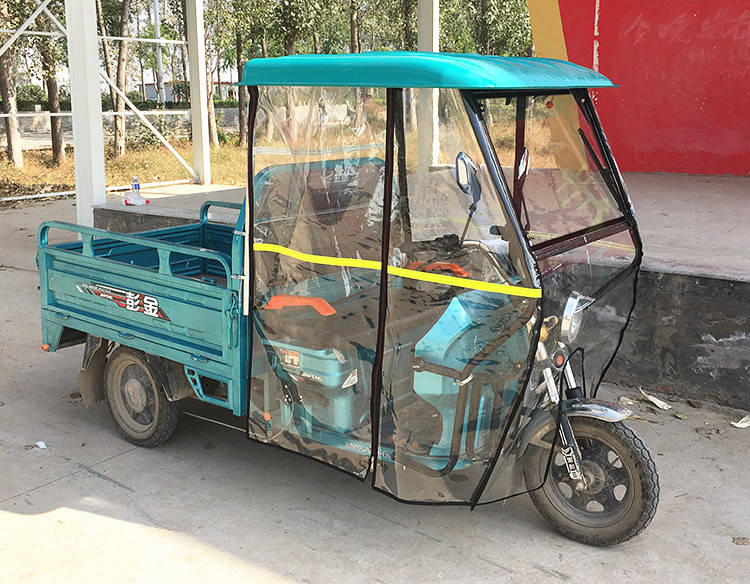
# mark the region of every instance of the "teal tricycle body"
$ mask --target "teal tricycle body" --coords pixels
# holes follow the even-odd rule
[[[632,210],[587,89],[612,85],[600,74],[562,61],[418,53],[374,53],[258,59],[246,64],[242,83],[250,92],[247,194],[243,203],[207,201],[195,223],[126,235],[52,221],[40,226],[38,263],[41,281],[43,350],[85,344],[80,383],[86,405],[105,399],[123,436],[138,445],[157,446],[173,434],[179,410],[190,411],[199,401],[209,405],[205,418],[228,418],[251,439],[311,457],[364,480],[399,501],[478,505],[529,491],[540,512],[566,535],[593,544],[622,542],[645,528],[655,511],[658,484],[650,456],[623,420],[630,412],[593,399],[619,344],[633,307],[641,244]],[[71,231],[79,240],[51,245],[49,232]]]

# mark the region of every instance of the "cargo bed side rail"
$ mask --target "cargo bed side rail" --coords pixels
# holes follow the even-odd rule
[[[117,233],[60,221],[46,221],[41,224],[38,233],[38,241],[40,250],[54,248],[56,252],[63,252],[86,257],[106,260],[108,258],[95,256],[93,243],[95,238],[105,239],[147,247],[156,250],[159,258],[158,273],[164,275],[173,276],[170,261],[172,253],[192,256],[217,262],[225,270],[226,288],[230,287],[232,280],[232,271],[229,258],[223,253],[210,250],[183,245],[174,244],[137,235]],[[49,245],[48,236],[50,228],[80,234],[82,247],[80,251],[60,247],[56,244]],[[130,267],[151,271],[150,269],[134,265]]]
[[[202,203],[199,213],[199,222],[204,223],[208,222],[208,212],[210,207],[218,207],[236,210],[241,210],[244,204],[245,203],[239,203],[215,200],[209,200]]]

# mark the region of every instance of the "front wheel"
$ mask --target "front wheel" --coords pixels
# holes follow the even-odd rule
[[[571,417],[570,421],[581,452],[581,462],[587,485],[584,490],[577,490],[575,482],[569,478],[563,455],[558,444],[553,454],[548,476],[542,487],[530,492],[530,496],[539,513],[552,525],[567,537],[587,544],[603,546],[621,543],[640,533],[651,521],[656,511],[659,495],[659,485],[656,467],[649,451],[637,434],[622,422],[611,423],[584,417]],[[532,488],[541,482],[549,457],[549,449],[531,446],[524,464],[524,473],[527,485]],[[543,440],[548,443],[552,441],[554,429]]]

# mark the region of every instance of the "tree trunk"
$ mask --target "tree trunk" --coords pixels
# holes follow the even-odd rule
[[[283,45],[284,51],[286,55],[291,55],[295,54],[295,46],[296,40],[295,33],[291,32],[286,32],[283,38]]]
[[[414,7],[414,0],[402,0],[401,7],[402,11],[403,33],[404,50],[411,51],[416,49],[416,41],[413,28],[411,27],[410,15]],[[417,117],[415,91],[408,87],[405,91],[405,99],[406,103],[405,114],[405,120],[407,128],[411,131],[416,130]]]
[[[180,45],[181,59],[183,88],[181,93],[186,93],[186,89],[188,86],[188,63],[187,48],[185,44]],[[182,37],[183,39],[187,39],[186,8],[186,0],[181,0],[181,17],[180,21]],[[182,101],[182,95],[179,101]],[[184,95],[188,100],[187,95]]]
[[[115,117],[114,156],[121,157],[125,155],[125,118],[123,114],[125,110],[125,103],[119,95],[116,95],[115,106],[115,111],[119,113]],[[123,93],[127,91],[127,57],[128,47],[126,41],[120,41],[117,64],[117,74],[116,85]],[[130,10],[130,0],[123,0],[122,3],[120,17],[120,36],[124,37],[128,36],[128,21]]]
[[[313,52],[316,54],[320,54],[320,39],[319,34],[316,29],[313,33]]]
[[[13,73],[13,60],[10,49],[0,56],[0,96],[2,97],[3,109],[3,113],[8,114],[16,114],[17,112],[15,81]],[[7,149],[7,157],[18,169],[23,168],[23,156],[18,118],[14,117],[5,117],[5,122]]]
[[[145,85],[144,68],[143,59],[138,55],[137,60],[139,68],[139,74],[140,86],[141,100],[144,101],[146,100],[146,92]],[[140,26],[141,18],[139,9],[136,14],[136,36],[140,36],[141,29]],[[97,0],[98,3],[102,0]],[[114,98],[113,100],[113,106],[114,104]],[[104,43],[104,39],[102,42]]]
[[[216,69],[217,73],[217,87],[219,101],[223,99],[221,80],[221,58],[217,51],[217,65]]]
[[[273,119],[269,110],[265,110],[266,115],[265,122],[264,135],[265,139],[270,141],[272,139],[273,131]],[[268,58],[269,54],[268,51],[268,47],[266,35],[264,30],[261,36],[261,53],[263,58]]]
[[[247,92],[244,86],[238,84],[238,109],[239,131],[239,146],[244,147],[247,143],[248,135],[246,105],[246,98]],[[238,82],[242,82],[243,68],[243,45],[242,34],[238,27],[236,34],[236,44],[237,64]]]
[[[404,45],[403,49],[407,51],[412,51],[416,50],[416,41],[414,31],[411,25],[411,14],[415,8],[414,4],[414,0],[402,0],[401,5],[401,15],[403,26],[403,39]]]
[[[296,133],[295,116],[296,103],[295,88],[293,87],[285,87],[283,88],[286,100],[285,121],[285,129],[290,147],[295,148],[297,135]]]
[[[177,63],[178,59],[177,54],[177,47],[173,45],[170,51],[170,59],[171,79],[169,83],[172,91],[172,95],[171,100],[173,103],[175,100],[175,85],[178,81],[177,70]],[[165,95],[165,102],[167,100]]]
[[[182,81],[185,85],[186,88],[188,84],[188,62],[187,49],[185,45],[180,45],[181,57],[182,77]],[[183,88],[183,94],[185,91]]]
[[[112,65],[109,43],[106,39],[101,39],[104,60],[105,72],[113,80]],[[96,0],[96,8],[99,32],[101,36],[107,36],[107,32],[103,15],[101,0]],[[113,88],[109,85],[109,89],[113,107],[114,108],[116,98],[116,94]]]
[[[13,65],[13,54],[12,49],[7,49],[0,57],[0,95],[3,105],[2,111],[6,114],[17,114],[16,92]],[[5,117],[7,152],[8,159],[19,169],[23,167],[23,157],[18,117]],[[2,26],[7,27],[10,21],[7,2],[0,2],[0,22]]]
[[[349,5],[350,41],[350,53],[359,53],[360,51],[358,8],[358,0],[350,0]],[[357,87],[354,90],[354,112],[354,122],[355,128],[361,128],[364,122],[364,101],[361,88]]]
[[[488,6],[488,0],[481,0],[480,6],[479,25],[479,43],[480,53],[485,54],[489,54],[489,34],[487,18]]]
[[[140,73],[140,89],[141,97],[142,101],[146,101],[146,94],[145,73],[143,64],[143,60],[139,58],[138,60]]]
[[[296,130],[294,118],[294,112],[296,105],[295,95],[293,87],[283,87],[286,99],[285,130],[287,134],[287,139],[290,143],[289,145],[294,149],[296,141]],[[294,33],[290,31],[284,35],[283,42],[284,51],[286,55],[291,55],[295,53],[295,48],[296,38]]]
[[[42,61],[43,75],[45,82],[50,113],[60,113],[60,104],[57,80],[56,77],[56,67],[55,60],[52,55],[47,41],[43,41],[40,45],[40,50]],[[51,136],[51,141],[53,160],[53,165],[59,165],[65,158],[65,153],[62,130],[62,121],[60,116],[50,116]]]
[[[350,0],[349,5],[350,40],[350,53],[360,53],[360,48],[358,18],[358,7],[357,0]]]
[[[212,76],[213,72],[209,61],[206,68],[207,99],[208,117],[208,126],[209,142],[211,147],[218,147],[218,133],[214,103],[214,92]]]

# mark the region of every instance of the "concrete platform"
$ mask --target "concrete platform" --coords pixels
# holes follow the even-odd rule
[[[645,255],[643,268],[649,271],[700,276],[750,282],[750,178],[667,174],[625,173],[625,181],[630,193],[644,241]],[[151,200],[151,204],[140,207],[124,207],[120,204],[121,196],[112,197],[107,204],[95,210],[96,221],[104,228],[126,231],[133,231],[163,225],[165,221],[185,222],[197,220],[199,206],[206,200],[214,199],[241,202],[244,196],[244,187],[233,186],[180,184],[143,190],[143,196]],[[237,214],[219,212],[216,217],[230,219]],[[135,215],[146,215],[143,220]]]
[[[643,237],[645,253],[636,309],[621,349],[607,376],[607,380],[633,386],[640,385],[659,388],[663,391],[700,399],[708,398],[723,404],[750,409],[750,178],[627,173],[625,179],[631,195]],[[153,203],[147,207],[124,208],[116,201],[95,210],[95,224],[106,229],[136,231],[194,221],[201,203],[209,199],[242,201],[245,189],[233,187],[213,187],[209,190],[193,185],[178,185],[147,192]],[[216,220],[233,221],[236,214],[217,210]]]

